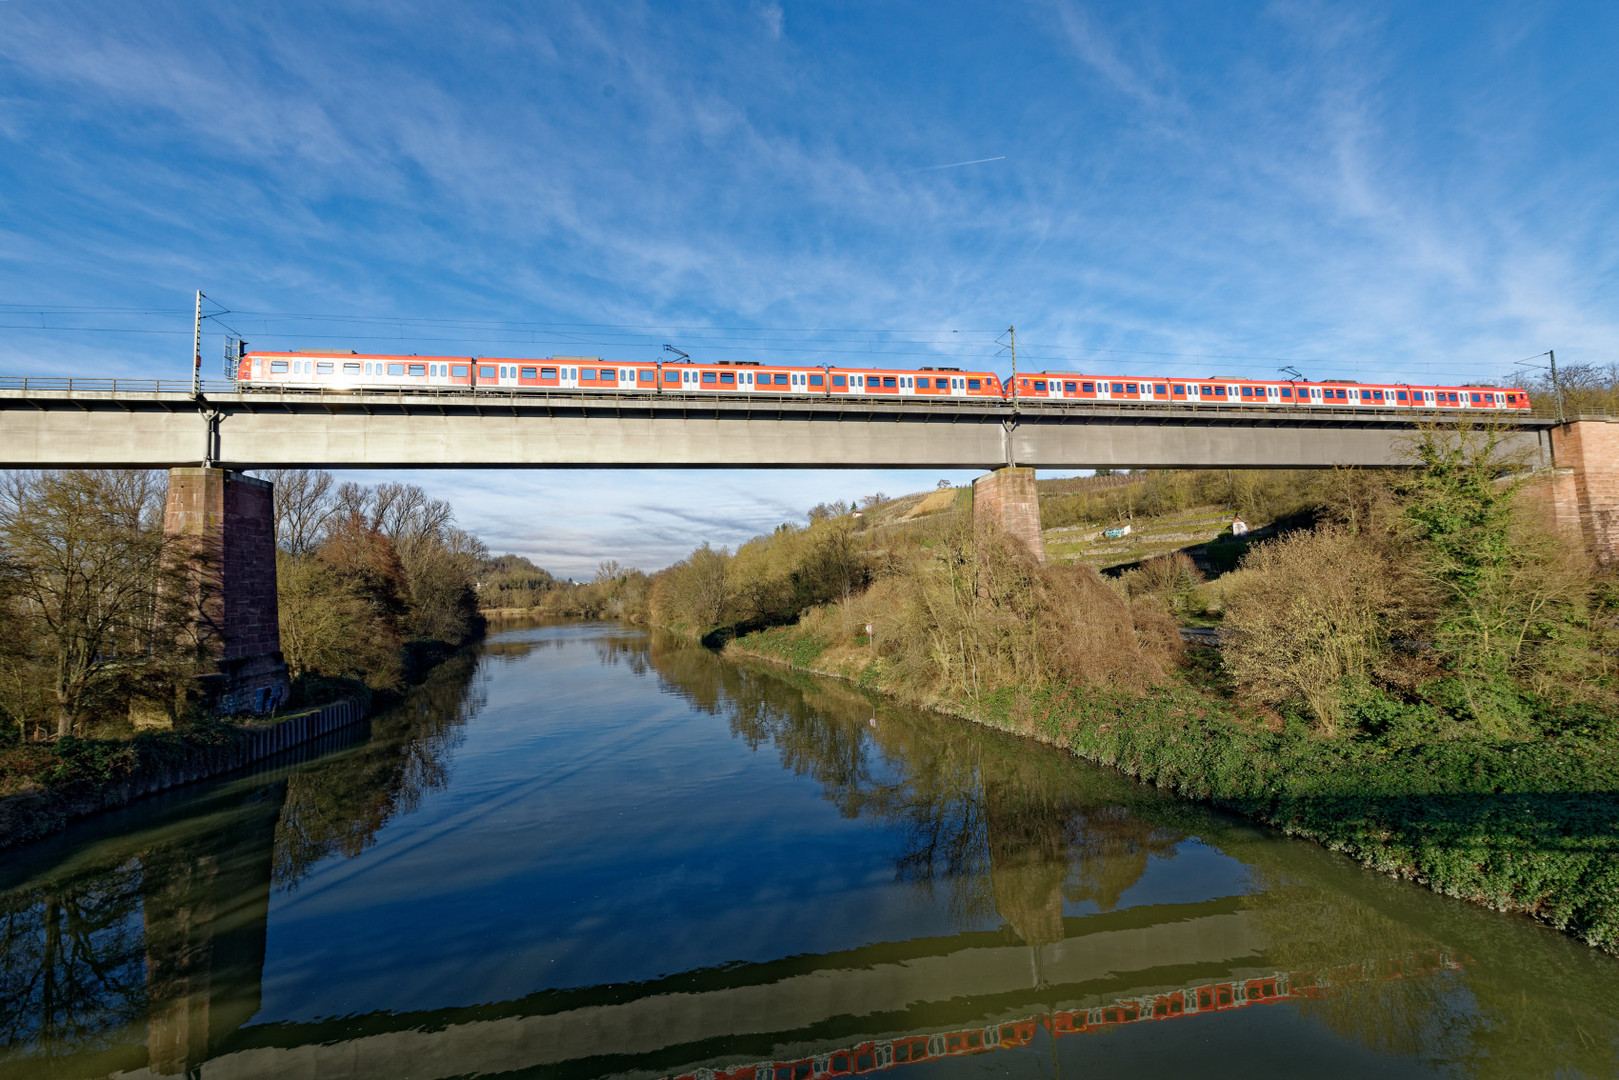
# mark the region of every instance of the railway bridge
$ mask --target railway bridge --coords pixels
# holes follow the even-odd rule
[[[869,399],[685,394],[546,392],[443,388],[378,391],[242,389],[232,382],[202,387],[149,381],[0,379],[0,466],[12,468],[169,468],[171,478],[166,528],[193,538],[215,568],[210,600],[223,627],[221,702],[232,709],[273,700],[281,683],[275,609],[273,517],[270,486],[245,475],[248,470],[291,467],[436,468],[961,468],[986,470],[975,484],[974,518],[1007,530],[1043,559],[1034,476],[1038,468],[1254,468],[1399,467],[1408,461],[1407,444],[1420,425],[1475,423],[1479,414],[1397,408],[1206,406],[1136,403],[1112,406],[1056,401],[1009,403],[966,399]],[[1500,414],[1518,448],[1545,474],[1544,492],[1554,520],[1604,562],[1619,558],[1619,422]]]

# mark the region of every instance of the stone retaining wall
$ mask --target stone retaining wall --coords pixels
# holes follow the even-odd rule
[[[181,760],[146,760],[122,780],[95,786],[79,783],[27,792],[0,799],[0,849],[44,837],[77,820],[173,788],[240,769],[317,740],[366,718],[366,708],[358,701],[346,700],[285,719],[244,724],[228,744],[215,747],[188,747]]]

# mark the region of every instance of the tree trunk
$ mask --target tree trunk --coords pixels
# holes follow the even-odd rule
[[[61,738],[73,734],[74,722],[74,714],[66,694],[58,690],[57,727],[57,737]]]

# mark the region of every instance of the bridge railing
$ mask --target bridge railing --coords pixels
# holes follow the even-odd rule
[[[49,392],[74,392],[120,394],[180,393],[190,395],[193,388],[189,380],[81,378],[19,376],[0,376],[0,390],[15,390]],[[230,380],[203,380],[204,394],[234,393],[238,385]]]

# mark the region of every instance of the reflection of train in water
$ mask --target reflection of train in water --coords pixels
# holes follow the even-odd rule
[[[935,367],[916,369],[868,369],[771,365],[754,362],[610,362],[587,356],[558,356],[542,359],[373,355],[327,350],[291,352],[245,352],[234,362],[233,374],[240,388],[298,391],[488,391],[517,393],[580,392],[851,397],[1044,401],[1080,405],[1166,405],[1185,408],[1233,406],[1292,408],[1483,410],[1529,410],[1529,394],[1514,388],[1440,386],[1393,383],[1275,381],[1226,378],[1113,377],[1056,372],[1018,375],[1015,387],[994,372]]]
[[[1255,1005],[1329,997],[1341,985],[1381,979],[1390,980],[1462,970],[1464,963],[1447,953],[1437,953],[1386,970],[1368,970],[1369,965],[1352,965],[1321,975],[1304,972],[1276,974],[1242,980],[1202,985],[1117,1001],[1109,1005],[1056,1012],[975,1028],[875,1040],[810,1058],[755,1063],[685,1074],[675,1080],[818,1080],[866,1074],[898,1066],[1031,1045],[1042,1026],[1054,1036],[1099,1032],[1129,1024],[1230,1011]]]

